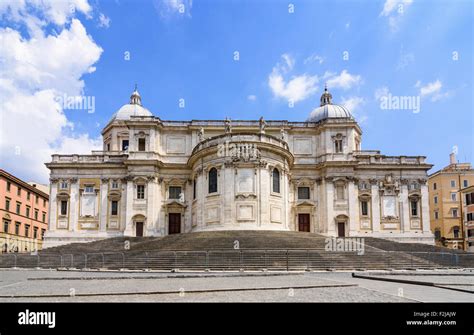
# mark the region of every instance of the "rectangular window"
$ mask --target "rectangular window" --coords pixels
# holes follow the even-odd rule
[[[7,191],[10,192],[11,188],[11,183],[9,182],[7,182]]]
[[[34,227],[33,234],[33,238],[36,239],[37,239],[38,235],[37,237],[38,233],[38,227]]]
[[[335,152],[338,153],[342,153],[343,149],[342,144],[342,140],[335,140]]]
[[[465,195],[466,203],[466,205],[470,205],[474,203],[474,193],[469,193]]]
[[[17,192],[17,196],[21,196],[21,189],[22,188],[18,187]]]
[[[463,180],[463,187],[468,187],[469,185],[468,180]]]
[[[459,230],[457,227],[453,229],[453,234],[454,238],[459,238]]]
[[[118,181],[117,180],[113,180],[112,183],[112,189],[118,189]]]
[[[363,216],[368,216],[368,202],[366,201],[361,201],[361,212]]]
[[[433,190],[436,190],[437,188],[437,183],[434,183],[433,186]]]
[[[111,215],[114,216],[118,215],[118,201],[113,200],[115,201],[111,201]]]
[[[16,214],[20,215],[21,209],[21,203],[17,202],[16,205]]]
[[[436,196],[434,196],[433,201],[434,199],[434,204],[437,204],[438,202],[438,197]]]
[[[44,223],[46,220],[46,213],[44,212],[42,212],[42,222]]]
[[[27,192],[27,200],[30,200],[31,193],[29,192]]]
[[[145,185],[137,185],[137,199],[145,199]]]
[[[193,199],[196,199],[196,186],[197,182],[196,184],[196,179],[194,179],[193,182]]]
[[[452,209],[452,216],[453,218],[457,218],[458,216],[458,210],[456,209]]]
[[[25,237],[29,237],[29,233],[30,225],[25,225]]]
[[[29,219],[30,215],[30,208],[28,205],[26,208],[26,217],[28,217]]]
[[[43,199],[43,207],[46,207],[46,199]]]
[[[84,193],[94,193],[94,185],[85,185]]]
[[[60,184],[60,188],[63,189],[67,189],[68,187],[68,183],[66,181],[62,181]]]
[[[455,180],[451,180],[451,182],[450,183],[452,188],[456,187],[456,184]]]
[[[60,215],[67,215],[68,205],[68,204],[67,200],[62,200],[60,203]]]
[[[139,138],[138,141],[138,151],[143,151],[147,150],[145,148],[146,141],[145,143],[145,138]]]
[[[36,208],[34,211],[34,219],[37,220],[38,220],[38,211]]]
[[[42,229],[41,232],[41,240],[44,240],[45,230],[46,229]]]
[[[181,187],[171,186],[169,188],[169,199],[179,199],[180,197],[181,191]]]
[[[411,215],[414,216],[418,216],[418,201],[411,201]]]
[[[336,188],[336,192],[337,200],[344,200],[345,198],[344,190],[344,186],[342,185],[337,185]]]
[[[110,143],[108,143],[106,147],[108,152],[109,150],[110,152]]]
[[[451,199],[452,201],[456,201],[456,193],[451,193]]]
[[[468,213],[467,216],[467,221],[474,221],[474,213]]]
[[[5,233],[9,233],[9,221],[4,221],[3,230]]]
[[[5,204],[5,210],[8,211],[10,210],[10,200],[8,199],[6,199]]]
[[[129,140],[122,140],[122,151],[127,151],[129,147]]]
[[[35,203],[38,204],[39,196],[37,195],[36,194]]]
[[[439,212],[437,211],[435,211],[434,214],[435,219],[438,220],[439,218]]]
[[[15,227],[15,235],[19,235],[20,228],[21,224],[20,222],[16,222]]]
[[[435,239],[438,240],[441,238],[441,232],[439,230],[435,230]]]
[[[298,187],[298,199],[310,199],[310,191],[309,187]]]

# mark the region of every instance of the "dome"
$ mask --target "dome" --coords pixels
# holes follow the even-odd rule
[[[130,103],[124,105],[113,115],[112,120],[118,119],[119,120],[128,120],[132,116],[153,116],[153,114],[147,109],[142,106],[141,101],[141,97],[139,93],[135,87],[130,98]]]
[[[145,108],[140,105],[134,104],[126,104],[121,107],[114,115],[112,119],[124,120],[128,120],[132,116],[153,116],[153,115],[149,110]]]
[[[310,114],[307,120],[309,122],[318,122],[322,120],[333,118],[344,118],[353,119],[352,115],[346,107],[332,103],[332,95],[328,91],[326,86],[325,90],[320,99],[321,103],[320,107],[313,110]]]

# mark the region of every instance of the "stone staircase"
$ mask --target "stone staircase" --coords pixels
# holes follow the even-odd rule
[[[449,267],[474,267],[474,255],[463,252],[453,252],[449,249],[413,243],[406,244],[375,238],[364,238],[365,246],[364,254],[359,256],[356,252],[334,251],[325,251],[326,237],[314,233],[263,231],[214,231],[171,235],[163,237],[119,237],[87,243],[76,243],[47,249],[37,255],[8,255],[0,256],[0,267],[89,268],[123,269],[184,270],[279,270],[284,271],[299,270],[416,269],[427,269]]]

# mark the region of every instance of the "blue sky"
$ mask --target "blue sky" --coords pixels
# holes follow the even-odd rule
[[[206,0],[102,1],[70,0],[77,8],[73,14],[66,12],[64,6],[52,0],[49,6],[20,8],[0,6],[2,34],[18,31],[20,37],[4,49],[2,77],[12,80],[17,90],[11,94],[11,86],[0,85],[3,97],[2,116],[4,130],[9,126],[4,117],[11,106],[4,105],[10,95],[18,93],[32,98],[32,104],[18,108],[32,108],[31,113],[43,116],[38,96],[51,90],[56,94],[83,95],[95,98],[95,112],[63,109],[51,117],[38,118],[37,122],[26,118],[25,122],[38,124],[54,119],[61,130],[51,138],[33,139],[33,143],[44,143],[44,150],[25,142],[12,160],[10,155],[17,142],[4,134],[2,141],[2,166],[23,179],[44,179],[48,171],[36,164],[53,152],[86,151],[99,144],[100,131],[119,107],[127,102],[136,82],[145,106],[162,119],[258,119],[261,115],[266,119],[306,120],[312,109],[319,106],[319,98],[327,81],[334,102],[350,107],[364,131],[362,149],[377,149],[388,155],[426,155],[436,170],[448,164],[448,154],[456,147],[459,161],[472,162],[473,154],[473,22],[473,3],[469,1],[439,1],[399,0],[377,1],[277,1],[262,0],[228,1]],[[420,111],[380,108],[380,97],[388,93],[396,97],[420,97]],[[25,57],[44,73],[40,78],[30,78],[21,71],[6,71],[5,65],[21,63]],[[41,61],[32,60],[34,56],[32,39],[36,35],[44,43]],[[52,57],[56,66],[44,63],[52,47]],[[26,42],[28,47],[23,54],[18,52]],[[57,42],[47,48],[48,37]],[[39,18],[44,24],[34,24],[32,18]],[[61,81],[46,78],[55,77],[65,76]],[[185,107],[180,109],[180,99],[184,99]],[[44,155],[33,154],[38,148]],[[21,54],[20,60],[10,54]],[[32,127],[25,127],[25,132],[31,132]],[[30,87],[33,79],[38,83]]]

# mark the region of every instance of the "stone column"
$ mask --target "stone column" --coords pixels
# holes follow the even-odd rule
[[[326,190],[326,212],[327,234],[330,236],[337,236],[336,226],[334,214],[334,184],[331,179],[331,181],[329,181],[325,180]]]
[[[402,184],[401,186],[400,201],[402,214],[401,212],[401,223],[404,232],[409,232],[410,230],[409,202],[408,199],[408,185],[406,184]]]
[[[69,211],[69,226],[68,230],[73,232],[79,229],[78,224],[79,217],[80,213],[78,212],[79,210],[79,203],[80,199],[79,188],[79,183],[77,179],[75,180],[71,180],[70,196]]]
[[[268,199],[270,199],[271,186],[270,183],[271,179],[271,175],[268,168],[261,167],[258,169],[257,180],[257,187],[259,187],[259,193],[257,193],[258,201],[260,208],[259,212],[260,214],[260,226],[267,225],[271,223],[270,215],[270,205]],[[281,183],[281,176],[280,181]]]
[[[380,232],[380,197],[378,184],[376,182],[372,182],[374,183],[371,183],[371,196],[372,208],[371,206],[372,212],[372,228],[374,233],[376,233]]]
[[[109,179],[107,178],[103,178],[102,180],[101,178],[100,191],[100,202],[99,223],[99,230],[100,232],[104,232],[106,231],[107,223],[107,215],[109,210],[108,205],[108,199],[107,195],[108,191],[108,187]]]
[[[146,232],[145,236],[153,236],[155,231],[155,201],[156,203],[155,194],[155,177],[150,176],[147,181],[146,188],[146,195],[147,193],[146,202]]]
[[[49,205],[48,216],[49,214],[48,223],[48,230],[51,231],[56,231],[57,223],[57,210],[58,206],[57,197],[57,190],[58,182],[56,181],[51,180],[50,183],[50,190]]]
[[[422,225],[423,233],[431,233],[430,227],[429,206],[429,200],[428,185],[426,184],[422,184],[421,187],[421,205]]]
[[[356,235],[359,227],[359,221],[358,198],[358,193],[355,187],[355,185],[354,181],[349,181],[348,184],[349,217],[349,236],[353,236]]]
[[[134,188],[134,184],[132,180],[127,180],[126,200],[126,204],[125,209],[126,210],[125,217],[125,227],[124,236],[134,236],[133,229],[132,218],[133,214],[133,210]]]
[[[235,224],[235,213],[232,211],[235,210],[234,193],[234,180],[233,175],[235,172],[233,168],[224,164],[221,169],[218,170],[218,192],[220,195],[220,199],[222,206],[221,219],[225,226],[229,226]],[[206,179],[205,189],[208,189],[208,179]]]

